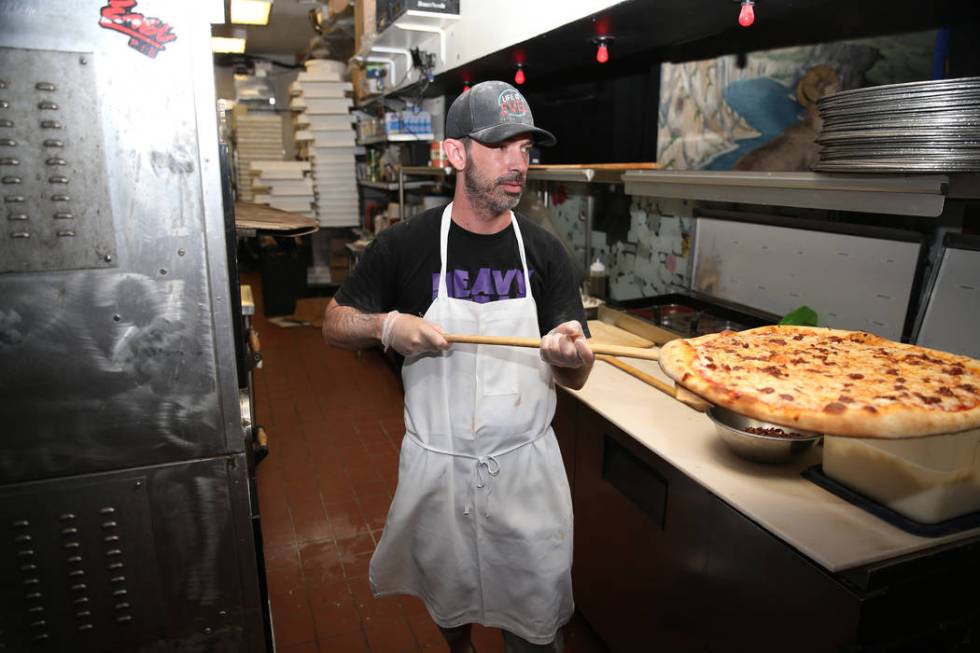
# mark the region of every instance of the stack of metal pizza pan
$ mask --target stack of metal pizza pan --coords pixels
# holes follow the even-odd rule
[[[825,172],[963,172],[980,171],[980,77],[886,85],[850,90],[827,96],[818,100],[818,108],[824,123],[816,141],[823,147],[815,170]]]

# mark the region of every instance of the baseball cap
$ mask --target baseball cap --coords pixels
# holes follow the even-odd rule
[[[520,92],[511,85],[501,81],[486,81],[475,85],[456,99],[449,108],[446,124],[446,137],[456,139],[469,137],[481,143],[496,144],[520,134],[530,134],[540,145],[551,146],[557,142],[555,136],[546,130],[536,127],[528,103]]]

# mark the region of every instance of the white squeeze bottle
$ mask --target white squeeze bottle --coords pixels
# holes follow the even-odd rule
[[[603,299],[607,298],[607,288],[608,278],[605,267],[598,257],[591,265],[589,269],[589,294],[593,297]]]

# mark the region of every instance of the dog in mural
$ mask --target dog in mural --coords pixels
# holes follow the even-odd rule
[[[797,85],[795,94],[798,103],[803,107],[804,115],[800,122],[789,127],[768,143],[742,156],[734,165],[734,170],[753,171],[809,171],[818,160],[820,147],[815,140],[820,131],[822,123],[817,106],[817,99],[841,91],[841,80],[834,68],[826,65],[817,65],[807,70]]]

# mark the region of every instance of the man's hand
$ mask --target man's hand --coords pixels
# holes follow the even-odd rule
[[[594,359],[593,354],[587,343],[580,323],[574,320],[558,325],[542,338],[540,348],[541,359],[553,366],[561,368],[574,368],[591,367]]]
[[[451,344],[445,339],[443,330],[436,325],[413,315],[400,313],[393,311],[386,315],[382,326],[381,341],[385,348],[391,347],[404,356],[407,357],[425,353],[432,353],[448,349]]]

